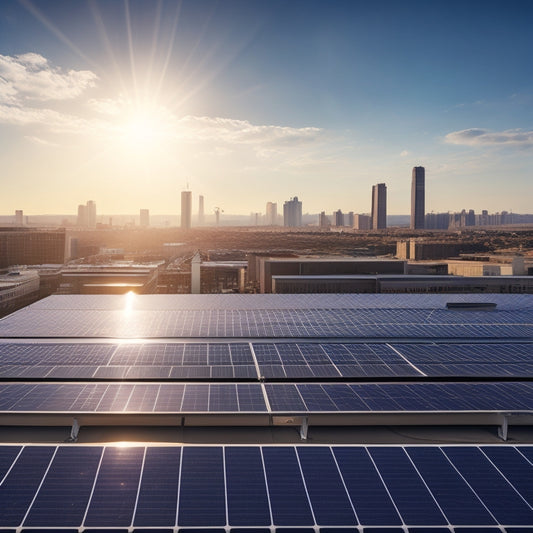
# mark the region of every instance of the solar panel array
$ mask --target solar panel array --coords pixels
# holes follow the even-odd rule
[[[0,383],[0,412],[17,413],[51,412],[62,413],[174,413],[178,414],[199,413],[319,413],[397,412],[401,413],[436,412],[470,412],[533,411],[533,382],[469,383],[363,383],[353,384],[341,383],[273,384],[245,383],[82,383],[27,383]],[[268,397],[269,407],[264,401]]]
[[[95,527],[117,532],[121,528],[131,531],[189,531],[250,531],[302,531],[352,531],[377,532],[405,531],[423,533],[439,531],[500,532],[515,533],[521,527],[529,528],[533,521],[533,446],[132,446],[45,446],[0,446],[0,527],[4,531],[27,531],[66,528],[85,533]]]
[[[30,307],[22,313],[18,312],[0,320],[0,337],[49,337],[174,338],[292,338],[296,337],[313,338],[319,337],[332,338],[344,337],[375,338],[488,338],[533,338],[533,323],[531,309],[517,310],[501,310],[490,312],[475,311],[461,312],[442,309],[350,309],[297,308],[291,309],[231,309],[119,310],[97,309],[44,309]]]

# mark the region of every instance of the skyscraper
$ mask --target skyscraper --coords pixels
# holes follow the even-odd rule
[[[372,189],[372,204],[371,209],[372,229],[385,229],[387,225],[386,219],[387,215],[386,208],[386,201],[387,189],[385,183],[381,183],[373,186]]]
[[[86,205],[87,209],[87,224],[89,228],[95,228],[96,226],[96,204],[93,200],[88,200]]]
[[[200,226],[204,225],[205,221],[204,208],[204,196],[199,194],[198,220],[198,225]]]
[[[425,168],[420,166],[412,169],[411,203],[411,210],[410,229],[424,229],[425,223]]]
[[[143,227],[149,227],[149,210],[147,209],[140,209],[140,226]]]
[[[192,191],[181,191],[181,229],[187,230],[191,228],[192,214]]]
[[[298,197],[294,197],[288,201],[284,202],[284,226],[289,227],[298,227],[302,225],[302,202],[298,200]]]
[[[273,225],[277,225],[277,203],[269,202],[267,202],[266,207],[266,225],[273,226]]]
[[[18,228],[19,227],[24,225],[23,218],[23,210],[16,210],[15,213],[15,224]]]

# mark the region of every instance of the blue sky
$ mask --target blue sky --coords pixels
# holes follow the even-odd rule
[[[178,213],[180,192],[188,183],[194,195],[204,194],[208,211],[212,205],[234,213],[264,212],[266,202],[299,196],[306,212],[342,210],[368,213],[372,184],[387,182],[389,214],[408,214],[411,167],[426,166],[427,211],[475,210],[533,212],[533,31],[533,2],[524,1],[241,1],[3,0],[0,5],[0,156],[5,193],[0,196],[0,214],[23,208],[26,214],[75,213],[77,205],[93,198],[100,213],[136,213],[141,206],[155,213]]]

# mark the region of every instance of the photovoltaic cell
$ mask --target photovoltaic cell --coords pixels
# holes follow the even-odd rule
[[[75,527],[82,523],[93,485],[94,479],[102,453],[102,447],[81,449],[70,447],[60,447],[57,451],[52,462],[42,485],[27,517],[24,522],[24,526]],[[66,500],[69,504],[65,505]]]
[[[143,468],[134,521],[134,526],[167,526],[176,522],[176,505],[179,483],[181,452],[181,447],[159,447],[157,448],[147,448]]]
[[[85,526],[127,527],[131,524],[141,471],[144,449],[140,447],[127,448],[107,447],[104,452],[85,521]]]
[[[252,524],[260,526],[269,526],[271,522],[263,463],[260,449],[256,447],[226,447],[225,452],[225,462],[227,486],[228,520],[231,525],[244,526]]]
[[[204,447],[190,448],[186,447],[183,451],[178,518],[178,526],[225,526],[226,522],[224,475],[222,449],[218,447]]]

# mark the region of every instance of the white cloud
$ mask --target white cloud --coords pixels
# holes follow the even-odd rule
[[[0,103],[13,103],[14,98],[41,101],[73,99],[79,96],[87,89],[94,86],[98,77],[93,72],[86,70],[75,71],[71,70],[64,72],[59,68],[51,66],[46,58],[36,53],[27,53],[22,55],[10,56],[0,55],[0,77],[4,88],[0,90]]]
[[[517,129],[513,130],[507,130],[500,132],[492,132],[488,130],[474,128],[448,133],[445,137],[445,141],[450,144],[473,146],[533,146],[533,131],[526,131]]]
[[[113,116],[117,116],[121,114],[123,107],[123,105],[121,101],[113,99],[90,99],[87,103],[89,107],[98,113],[105,115]]]
[[[400,157],[405,157],[409,155],[409,151],[405,150],[404,150],[400,153]]]
[[[323,134],[323,130],[314,127],[294,128],[285,126],[265,125],[255,125],[243,120],[220,118],[187,116],[178,120],[179,136],[191,140],[214,140],[237,144],[247,144],[296,145],[315,141]]]

